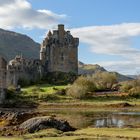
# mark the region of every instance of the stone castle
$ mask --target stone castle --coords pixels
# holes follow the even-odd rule
[[[66,72],[72,72],[77,74],[78,72],[78,48],[79,40],[78,38],[74,38],[70,33],[70,31],[65,31],[64,29],[64,25],[58,25],[58,30],[54,30],[52,33],[50,30],[47,36],[43,41],[42,46],[41,44],[40,56],[40,60],[41,60],[43,65],[46,66],[46,71],[51,72],[57,71]]]
[[[40,59],[27,59],[22,56],[23,55],[18,55],[12,60],[10,60],[8,64],[7,64],[6,60],[2,57],[0,57],[0,102],[2,102],[5,98],[5,91],[7,87],[12,85],[13,86],[17,87],[18,85],[19,80],[33,81],[34,82],[45,76],[47,73],[52,72],[56,72],[73,73],[77,75],[78,73],[78,51],[79,39],[75,38],[71,35],[70,31],[65,31],[64,26],[65,25],[58,25],[58,30],[53,30],[53,32],[49,31],[46,38],[43,41],[40,48]]]

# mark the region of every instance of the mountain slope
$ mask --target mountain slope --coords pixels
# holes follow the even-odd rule
[[[98,72],[107,72],[107,70],[100,66],[101,65],[95,64],[96,65],[89,64],[85,64],[81,62],[79,62],[78,69],[78,74],[83,75],[90,75],[94,74]],[[133,80],[133,78],[126,76],[116,72],[111,72],[109,73],[114,73],[117,77],[118,81],[121,81],[119,82],[124,81]]]
[[[104,69],[104,68],[97,64],[94,65],[90,64],[85,64],[81,62],[79,62],[78,67],[78,74],[80,74],[85,75],[83,74],[87,75],[91,75],[97,72],[105,72],[108,71]]]
[[[26,35],[21,34],[14,32],[1,29],[0,30],[0,55],[1,55],[9,60],[15,57],[15,55],[20,54],[21,54],[25,57],[30,58],[39,58],[39,44],[34,41],[29,37]]]

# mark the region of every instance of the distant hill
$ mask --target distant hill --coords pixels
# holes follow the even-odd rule
[[[26,35],[21,34],[14,32],[1,29],[0,30],[0,55],[1,55],[7,59],[8,60],[12,59],[16,56],[14,55],[20,54],[22,53],[24,57],[31,58],[39,58],[39,45],[40,47],[39,43],[37,43],[31,39],[31,38]]]
[[[85,64],[81,62],[79,62],[78,69],[78,73],[83,75],[86,74],[84,75],[89,75],[93,74],[97,72],[103,72],[108,71],[104,69],[104,68],[97,64],[94,65],[90,64]]]
[[[140,75],[126,75],[129,77],[135,79],[140,79]]]
[[[101,65],[95,64],[96,65],[90,64],[85,64],[81,62],[79,62],[78,71],[79,74],[82,75],[91,75],[96,73],[97,72],[107,72],[107,70],[100,66]],[[116,72],[111,72],[109,73],[114,73],[117,77],[119,82],[120,80],[120,82],[123,81],[133,80],[133,78],[126,76]]]

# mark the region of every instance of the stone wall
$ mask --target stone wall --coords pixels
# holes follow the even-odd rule
[[[16,56],[14,59],[9,62],[8,67],[8,73],[7,75],[8,86],[11,86],[12,85],[16,87],[17,87],[20,80],[20,82],[22,81],[27,82],[24,84],[28,84],[27,85],[31,83],[35,82],[41,78],[42,74],[42,65],[40,60],[26,59],[20,56]]]
[[[7,78],[6,80],[7,76],[7,69],[6,71],[7,64],[6,60],[4,58],[0,57],[0,104],[4,102],[6,95],[7,81],[6,82]]]

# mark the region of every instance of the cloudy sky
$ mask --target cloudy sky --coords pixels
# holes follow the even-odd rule
[[[80,38],[79,53],[79,60],[85,63],[95,64],[99,64],[104,67],[108,70],[113,71],[117,71],[124,74],[140,74],[140,15],[139,17],[140,9],[140,0],[68,0],[6,0],[0,0],[0,28],[6,29],[22,33],[28,35],[40,44],[46,32],[50,29],[55,29],[59,23],[65,24],[66,28],[71,30],[72,34]]]

